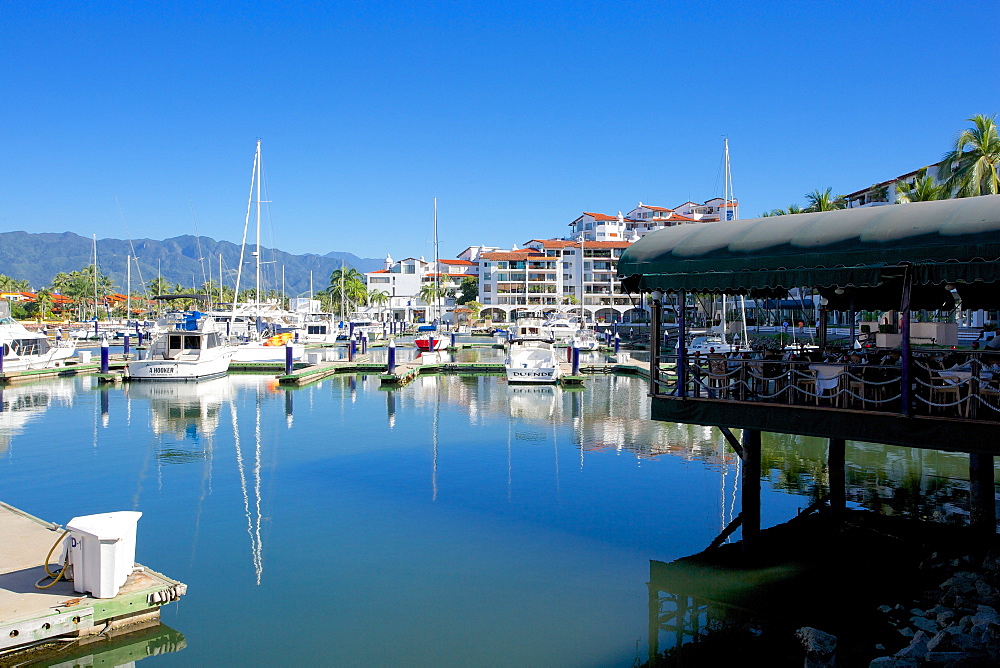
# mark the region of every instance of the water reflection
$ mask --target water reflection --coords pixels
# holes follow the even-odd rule
[[[10,385],[0,384],[0,455],[7,453],[11,446],[13,437],[21,434],[30,423],[41,418],[52,405],[72,407],[76,390],[73,380],[60,378],[48,381]]]
[[[137,662],[150,657],[178,652],[186,648],[187,642],[183,634],[162,623],[155,626],[121,636],[98,640],[92,640],[82,646],[73,646],[60,652],[54,657],[33,662],[29,665],[50,668],[77,668],[85,666],[105,666],[109,668],[130,666]]]

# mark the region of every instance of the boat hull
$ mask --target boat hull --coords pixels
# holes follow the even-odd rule
[[[186,360],[157,359],[135,360],[128,362],[126,369],[126,376],[132,380],[152,381],[165,380],[175,381],[196,380],[220,376],[226,374],[233,355],[233,350],[221,352],[212,359]]]
[[[508,366],[506,370],[506,374],[508,383],[529,384],[550,384],[558,382],[559,378],[559,371],[558,367],[551,367],[519,368]]]
[[[249,363],[254,362],[286,362],[286,346],[266,346],[261,343],[254,342],[237,346],[232,358],[233,362]],[[301,344],[292,344],[292,360],[299,360],[305,352],[305,346]]]

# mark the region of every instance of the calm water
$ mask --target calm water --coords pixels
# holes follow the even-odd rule
[[[592,376],[582,391],[539,386],[511,387],[495,376],[428,376],[395,391],[380,388],[378,377],[333,377],[313,386],[286,391],[266,377],[243,375],[194,384],[138,383],[106,389],[87,377],[4,388],[0,418],[0,499],[45,519],[65,524],[72,516],[117,510],[140,510],[137,561],[190,585],[187,597],[163,609],[164,622],[186,636],[186,649],[148,659],[148,665],[407,665],[627,666],[647,656],[649,559],[668,561],[704,549],[739,510],[737,462],[712,429],[650,422],[644,381],[631,377]],[[887,512],[942,516],[947,521],[962,521],[967,461],[964,456],[853,444],[848,449],[852,501]],[[824,444],[816,439],[766,439],[762,524],[784,522],[825,491]]]

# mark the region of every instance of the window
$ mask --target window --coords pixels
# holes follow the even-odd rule
[[[371,277],[369,282],[373,284],[387,284],[391,281],[389,277]]]

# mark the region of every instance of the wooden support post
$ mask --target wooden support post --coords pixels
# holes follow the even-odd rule
[[[761,434],[760,430],[743,429],[743,469],[742,492],[742,506],[741,510],[743,545],[744,553],[753,552],[760,532],[760,484],[761,462]]]
[[[912,359],[910,341],[910,309],[912,274],[908,267],[904,272],[901,305],[901,320],[900,333],[902,338],[901,345],[901,392],[902,414],[906,416],[910,415],[912,411],[911,400],[911,392],[910,371]]]
[[[648,656],[652,658],[658,654],[659,618],[659,594],[657,585],[653,584],[652,580],[647,584],[648,592]]]
[[[678,292],[678,301],[676,313],[676,319],[678,327],[678,340],[676,360],[677,390],[677,396],[683,399],[686,395],[687,367],[686,346],[686,291],[682,290]]]
[[[994,455],[975,453],[970,453],[970,521],[973,528],[988,536],[996,533],[996,516],[994,470]]]
[[[717,427],[718,428],[732,448],[741,459],[744,457],[743,449],[738,440],[729,428],[724,426]]]
[[[830,492],[830,506],[835,514],[842,514],[846,509],[846,474],[845,439],[830,438],[828,449],[828,480]]]
[[[651,315],[650,336],[650,396],[660,395],[659,380],[660,339],[661,333],[660,329],[662,306],[662,293],[659,291],[654,291],[650,296]]]

